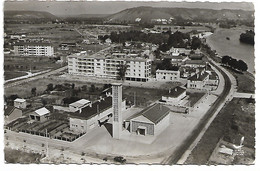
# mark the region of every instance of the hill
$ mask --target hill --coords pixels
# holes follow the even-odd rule
[[[50,20],[54,20],[59,18],[54,15],[50,13],[42,11],[4,11],[4,19],[7,20],[35,20],[39,19]]]
[[[184,20],[193,21],[205,21],[228,20],[254,20],[253,16],[254,12],[253,11],[233,10],[229,9],[217,10],[208,9],[188,8],[168,8],[146,7],[136,7],[134,8],[130,8],[109,16],[106,19],[110,22],[134,22],[137,18],[141,18],[141,22],[151,22],[152,19],[165,19],[170,20],[168,19],[172,18],[178,21]]]

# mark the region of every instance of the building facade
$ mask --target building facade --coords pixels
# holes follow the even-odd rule
[[[189,78],[188,79],[187,84],[187,88],[190,89],[204,90],[208,89],[206,88],[206,84],[208,83],[209,78],[209,74],[206,72],[202,72],[198,73],[194,75]]]
[[[21,109],[25,109],[26,107],[26,101],[27,100],[18,98],[14,100],[14,107]]]
[[[49,43],[41,42],[19,42],[14,45],[14,51],[15,55],[32,56],[53,56],[54,54],[54,50],[53,46]]]
[[[151,75],[151,60],[149,59],[137,58],[125,58],[121,57],[119,58],[113,57],[109,57],[91,56],[91,57],[84,54],[79,53],[69,56],[68,57],[68,66],[69,74],[89,76],[108,78],[110,78],[114,79],[118,77],[118,69],[123,66],[127,66],[125,77],[126,80],[135,81],[140,81],[144,82],[148,80]]]
[[[162,101],[165,101],[166,104],[177,106],[180,104],[181,100],[185,98],[186,96],[186,89],[183,88],[178,86],[179,87],[176,87],[172,89],[170,89],[168,94],[162,96]]]
[[[165,70],[157,70],[156,73],[156,80],[161,81],[179,81],[180,77],[180,71],[178,70],[179,71]]]

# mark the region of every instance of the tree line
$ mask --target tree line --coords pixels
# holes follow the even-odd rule
[[[221,60],[222,64],[223,64],[230,67],[235,70],[243,71],[247,71],[248,67],[246,63],[242,60],[237,60],[229,56],[223,56],[222,58],[222,62]]]

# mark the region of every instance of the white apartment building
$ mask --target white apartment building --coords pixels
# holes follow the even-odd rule
[[[180,77],[180,71],[178,70],[179,71],[165,70],[157,70],[156,73],[156,80],[161,81],[179,81]]]
[[[19,42],[14,45],[14,51],[15,55],[32,56],[53,56],[54,54],[54,50],[53,46],[49,43],[43,42]]]
[[[136,58],[126,57],[128,58],[120,57],[116,57],[94,56],[89,56],[86,54],[79,53],[68,56],[68,68],[69,74],[81,75],[105,78],[112,78],[114,79],[118,77],[118,68],[122,65],[127,65],[127,69],[125,74],[125,78],[126,80],[135,81],[140,81],[144,82],[148,80],[151,75],[151,60],[149,59],[145,59],[137,57]]]

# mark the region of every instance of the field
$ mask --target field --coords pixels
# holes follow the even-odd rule
[[[21,150],[15,150],[7,148],[4,149],[5,161],[8,163],[15,163],[26,164],[35,163],[39,163],[39,162],[42,157],[40,154],[29,153],[20,151]]]
[[[228,142],[237,144],[238,143],[237,139],[241,138],[241,136],[245,136],[245,140],[244,143],[245,147],[252,149],[254,152],[255,140],[255,105],[248,102],[248,99],[241,99],[235,98],[223,108],[211,124],[198,144],[193,150],[185,163],[186,164],[207,164],[209,158],[211,154],[215,148],[218,142],[221,138]]]
[[[17,77],[21,77],[22,76],[27,75],[27,73],[22,71],[5,71],[4,74],[4,79],[7,80],[12,79]]]

